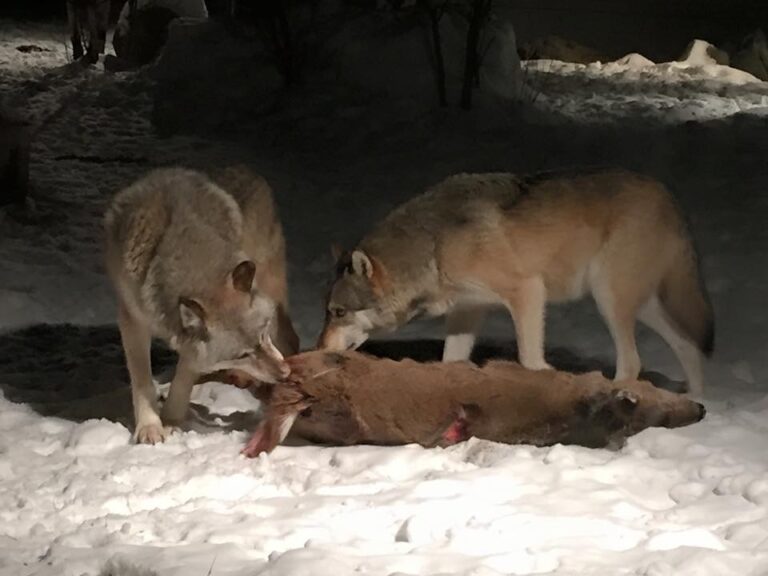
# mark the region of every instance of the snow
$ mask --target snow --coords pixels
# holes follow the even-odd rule
[[[764,313],[768,251],[766,172],[768,85],[715,65],[652,64],[638,55],[621,62],[582,66],[540,61],[527,75],[538,94],[521,112],[490,105],[467,114],[454,109],[426,112],[410,103],[352,96],[342,101],[316,96],[245,124],[229,138],[180,136],[159,139],[150,128],[151,82],[143,73],[86,70],[67,64],[63,26],[0,23],[0,91],[10,104],[26,109],[38,128],[32,159],[33,207],[0,210],[0,576],[291,575],[399,574],[489,576],[504,574],[605,575],[759,575],[768,572],[768,397],[768,318]],[[235,160],[249,162],[272,182],[285,224],[290,262],[292,312],[306,347],[319,332],[330,267],[329,246],[334,239],[349,246],[391,207],[448,174],[462,170],[528,171],[584,163],[613,163],[648,172],[668,182],[688,215],[717,315],[717,352],[706,368],[708,414],[703,422],[683,429],[643,431],[618,452],[568,447],[508,446],[474,440],[445,449],[287,445],[252,461],[237,455],[258,418],[256,401],[243,391],[212,382],[196,389],[190,429],[157,447],[130,443],[130,404],[111,294],[99,259],[100,217],[110,195],[154,165],[181,164],[204,167]],[[582,362],[610,369],[614,357],[610,337],[591,303],[551,308],[547,325],[549,353],[556,366]],[[644,366],[678,379],[682,376],[669,349],[645,330],[638,330]],[[424,341],[391,345],[434,352],[442,333],[436,321],[410,326],[394,337]],[[510,351],[511,324],[500,314],[485,329],[486,344]],[[159,348],[154,359],[158,381],[166,382],[173,356]],[[21,44],[40,46],[44,51],[18,52]]]
[[[631,116],[660,121],[684,122],[691,120],[701,121],[729,116],[739,112],[768,110],[768,83],[763,82],[748,72],[716,63],[705,54],[701,44],[695,44],[687,60],[655,63],[638,53],[631,53],[613,62],[582,64],[545,60],[527,61],[524,67],[533,96],[541,107],[579,121],[614,122],[628,116],[628,107],[632,110]]]

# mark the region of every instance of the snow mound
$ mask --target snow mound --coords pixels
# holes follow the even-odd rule
[[[655,63],[649,59],[638,53],[630,53],[621,58],[617,59],[614,63],[629,69],[642,69],[655,66]]]
[[[107,420],[90,420],[76,427],[67,441],[65,446],[75,454],[86,455],[102,454],[118,447],[124,447],[130,440],[131,434],[124,426]]]

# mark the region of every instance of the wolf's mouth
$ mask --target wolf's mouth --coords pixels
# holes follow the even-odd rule
[[[365,336],[361,337],[359,337],[354,340],[349,344],[347,346],[346,350],[349,351],[356,350],[368,339],[366,334]]]

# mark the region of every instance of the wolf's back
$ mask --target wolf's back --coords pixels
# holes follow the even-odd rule
[[[187,255],[217,259],[217,254],[234,253],[240,245],[242,230],[242,218],[236,202],[203,174],[192,170],[173,168],[166,168],[153,171],[118,193],[107,211],[104,223],[109,257],[117,259],[119,263],[135,280],[142,282],[154,259],[163,258],[170,263],[183,265]]]

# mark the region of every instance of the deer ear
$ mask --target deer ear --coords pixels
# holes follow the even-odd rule
[[[237,265],[232,272],[232,280],[234,288],[240,292],[249,293],[251,292],[256,269],[255,265],[252,261],[246,260]]]
[[[367,254],[361,250],[353,250],[351,257],[351,265],[353,273],[370,278],[373,276],[373,266],[371,261]]]
[[[339,261],[342,256],[344,251],[341,245],[334,241],[331,245],[331,254],[335,265]]]
[[[195,300],[183,297],[179,299],[179,312],[183,330],[187,332],[194,332],[199,333],[205,331],[205,312],[201,304]]]

